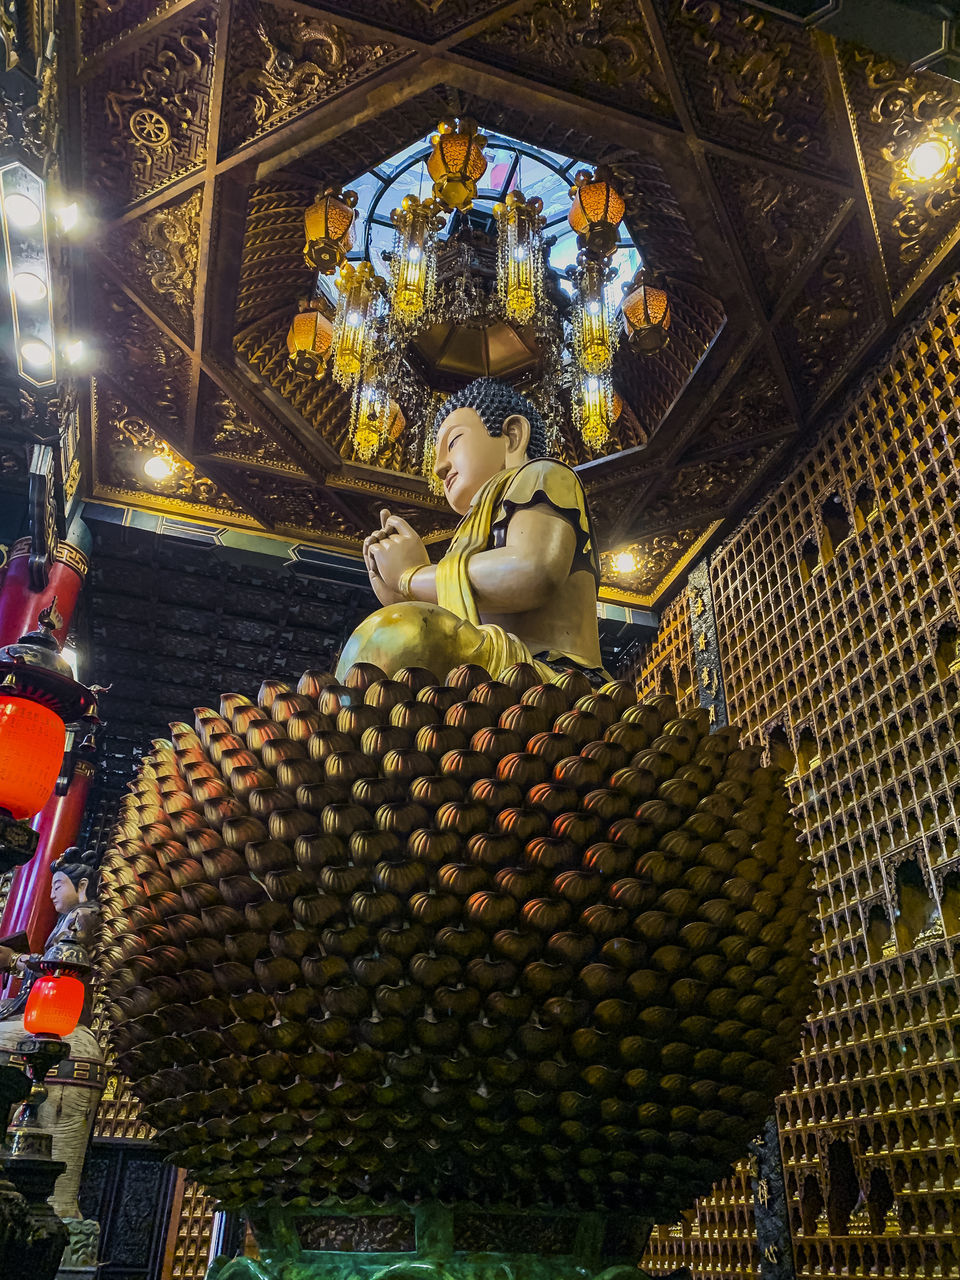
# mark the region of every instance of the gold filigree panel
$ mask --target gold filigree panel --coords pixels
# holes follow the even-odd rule
[[[495,65],[515,70],[547,83],[626,110],[665,119],[674,119],[665,77],[644,20],[634,0],[539,0],[531,9],[511,17],[462,46],[463,51],[474,54]]]
[[[694,560],[706,542],[719,526],[720,520],[708,523],[693,525],[676,531],[649,535],[601,555],[601,595],[606,599],[631,601],[646,606],[652,605]],[[635,568],[623,573],[614,565],[614,556],[625,551],[633,556]]]
[[[817,172],[844,173],[839,134],[831,105],[825,70],[812,34],[745,5],[713,0],[657,0],[675,68],[682,78],[700,134],[750,155],[764,156]]]
[[[204,376],[201,380],[194,445],[196,457],[208,456],[232,465],[277,471],[288,476],[305,479],[307,474],[283,447],[241,410],[237,404],[208,378]]]
[[[898,300],[925,271],[940,251],[957,237],[960,226],[960,175],[955,166],[941,179],[928,183],[916,183],[903,178],[902,165],[917,142],[923,139],[932,123],[941,122],[947,129],[960,130],[960,86],[954,81],[930,72],[913,72],[883,57],[852,46],[842,46],[839,58],[846,97],[858,144],[867,189],[892,297]]]
[[[196,10],[135,51],[112,62],[83,86],[82,97],[85,170],[88,190],[105,208],[116,209],[140,199],[199,169],[205,159],[217,9],[212,7]]]
[[[410,56],[410,51],[394,41],[363,41],[326,19],[292,11],[267,3],[244,0],[234,14],[223,113],[221,149],[228,152],[274,129]]]
[[[194,338],[194,303],[196,294],[202,191],[196,190],[179,200],[149,211],[137,220],[119,224],[107,234],[111,258],[150,308],[192,345]]]

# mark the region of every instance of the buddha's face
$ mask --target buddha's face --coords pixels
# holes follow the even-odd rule
[[[443,482],[445,497],[455,512],[463,516],[469,509],[474,498],[484,484],[500,471],[519,465],[525,460],[530,427],[526,419],[517,414],[505,419],[503,435],[491,437],[478,413],[469,407],[461,407],[452,411],[443,421],[437,434],[435,472]]]

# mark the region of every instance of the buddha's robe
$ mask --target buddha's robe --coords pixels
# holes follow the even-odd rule
[[[347,642],[338,669],[342,676],[353,662],[371,662],[391,674],[404,666],[422,666],[441,674],[467,661],[483,667],[495,678],[514,663],[532,663],[546,682],[557,680],[565,669],[580,668],[598,685],[609,678],[601,666],[596,609],[599,568],[595,543],[582,485],[572,469],[552,459],[537,459],[494,476],[483,486],[455,532],[448,551],[436,566],[437,605],[412,602],[382,607],[364,621]],[[520,614],[500,615],[502,621],[481,620],[469,574],[470,559],[476,554],[505,545],[509,521],[519,509],[546,505],[570,524],[576,535],[576,548],[568,577],[546,602]]]

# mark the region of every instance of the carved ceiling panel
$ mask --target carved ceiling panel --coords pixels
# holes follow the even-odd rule
[[[723,156],[709,156],[708,162],[734,224],[743,231],[738,244],[747,260],[752,277],[760,292],[768,314],[772,314],[786,291],[812,264],[835,227],[836,220],[849,205],[851,198],[836,188],[819,185],[800,176],[787,176],[783,172],[765,169]]]
[[[807,411],[825,400],[837,385],[854,356],[881,330],[882,316],[872,275],[863,232],[856,221],[849,221],[820,260],[777,331],[777,340],[803,406]]]
[[[716,0],[656,0],[674,63],[683,80],[689,103],[703,135],[749,155],[763,156],[819,173],[844,174],[843,149],[831,105],[825,68],[813,34],[750,8]]]
[[[898,300],[918,277],[922,276],[941,249],[956,239],[960,220],[960,173],[955,169],[944,177],[924,185],[910,182],[902,168],[911,150],[935,122],[949,130],[960,130],[960,88],[955,81],[929,72],[912,72],[879,55],[846,46],[840,60],[844,86],[858,145],[892,296]]]
[[[194,338],[194,306],[197,278],[202,190],[196,189],[179,199],[149,211],[137,219],[117,224],[105,237],[110,258],[128,283],[153,311],[192,346]]]
[[[647,603],[655,600],[695,558],[717,525],[708,522],[695,524],[675,531],[650,535],[632,542],[626,549],[634,558],[635,568],[624,573],[615,566],[613,552],[601,553],[601,584],[617,592],[631,593]]]
[[[645,22],[634,0],[540,0],[531,7],[490,28],[461,47],[465,51],[495,65],[519,72],[560,88],[628,111],[671,120],[675,118],[664,74]]]
[[[82,94],[87,192],[106,211],[116,210],[163,188],[199,169],[205,160],[217,6],[197,9],[175,22],[162,34],[114,61],[84,83]]]
[[[234,10],[223,113],[221,152],[233,150],[338,95],[367,78],[380,73],[412,53],[394,41],[364,41],[326,19],[253,0],[245,0]]]
[[[655,603],[722,520],[731,521],[787,447],[840,391],[892,316],[874,246],[878,239],[893,297],[914,292],[959,233],[960,187],[921,196],[895,184],[897,166],[934,111],[960,127],[956,86],[844,47],[837,54],[822,36],[731,0],[337,0],[291,4],[281,0],[204,0],[168,10],[150,0],[80,0],[82,196],[101,216],[83,317],[100,339],[103,378],[120,408],[97,418],[98,483],[167,509],[132,473],[134,445],[109,425],[119,416],[147,422],[218,494],[217,516],[356,550],[381,505],[412,513],[429,540],[446,539],[455,520],[421,476],[421,437],[431,390],[408,388],[407,427],[367,466],[356,457],[348,436],[349,398],[328,375],[315,380],[289,371],[285,339],[290,316],[314,284],[303,258],[303,213],[321,186],[350,183],[455,115],[475,117],[481,127],[590,164],[610,163],[625,193],[627,226],[649,267],[664,276],[671,302],[670,344],[649,359],[624,346],[616,358],[614,383],[624,405],[605,456],[594,459],[570,425],[562,433],[561,453],[583,471],[605,553],[636,543],[639,569],[616,584]]]
[[[90,308],[106,372],[132,405],[148,414],[152,422],[162,426],[164,436],[172,445],[182,447],[187,438],[190,373],[190,359],[184,350],[155,324],[118,284],[104,274],[96,277],[91,291]]]
[[[209,457],[237,467],[263,469],[302,479],[308,475],[287,450],[258,425],[206,375],[201,375],[193,456],[198,458]]]
[[[96,498],[161,508],[166,512],[221,519],[250,526],[257,525],[244,507],[180,454],[173,453],[174,465],[168,477],[153,481],[144,470],[143,463],[169,443],[142,414],[136,412],[123,395],[108,382],[97,380],[93,386],[92,400],[95,440],[93,485]]]

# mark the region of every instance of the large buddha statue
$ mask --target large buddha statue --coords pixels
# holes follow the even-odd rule
[[[421,666],[442,675],[462,663],[476,663],[496,678],[514,662],[531,662],[548,682],[572,668],[583,671],[596,686],[610,679],[602,669],[596,609],[599,564],[583,487],[573,469],[548,457],[544,424],[532,404],[507,384],[484,377],[446,399],[435,422],[435,470],[450,506],[462,517],[444,557],[433,565],[420,537],[406,521],[383,509],[380,527],[364,541],[364,557],[372,587],[382,606],[362,622],[346,643],[337,672],[342,676],[354,662],[370,662],[390,675],[406,666]]]

